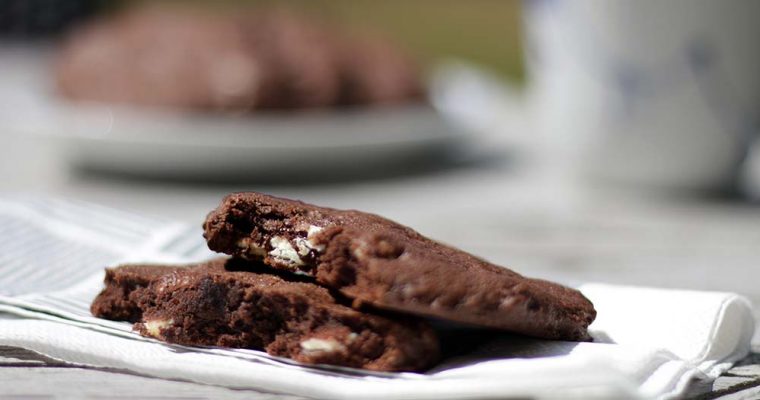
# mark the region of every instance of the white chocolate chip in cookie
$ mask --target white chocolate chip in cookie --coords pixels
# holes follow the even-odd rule
[[[273,249],[268,253],[277,260],[290,265],[303,265],[303,262],[300,258],[298,253],[286,238],[279,236],[275,236],[270,239],[270,244]]]
[[[353,252],[354,256],[358,259],[362,259],[367,257],[368,252],[369,248],[368,244],[365,241],[361,240],[356,242],[357,243],[353,250]]]
[[[296,246],[298,249],[298,254],[302,256],[308,255],[311,250],[318,252],[322,252],[326,249],[324,244],[319,245],[314,242],[314,236],[324,229],[318,226],[310,225],[307,232],[307,238],[297,238],[295,241]]]
[[[313,238],[313,236],[317,234],[323,230],[323,228],[318,226],[312,225],[310,225],[307,231],[307,236],[309,239]]]
[[[304,352],[308,354],[311,353],[334,352],[337,351],[345,350],[345,346],[338,342],[334,340],[330,339],[323,339],[311,338],[301,342],[300,346]]]
[[[160,320],[152,320],[146,321],[143,325],[147,333],[151,336],[157,338],[161,338],[161,330],[170,326],[174,323],[173,319],[165,320]]]

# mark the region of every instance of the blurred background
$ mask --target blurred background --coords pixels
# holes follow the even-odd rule
[[[572,283],[590,281],[732,291],[760,300],[753,278],[760,258],[760,211],[754,203],[760,195],[760,46],[759,3],[751,1],[625,1],[395,0],[194,1],[0,0],[0,190],[5,196],[65,197],[199,224],[226,192],[248,190],[262,191],[329,206],[378,212],[426,234],[527,274]]]

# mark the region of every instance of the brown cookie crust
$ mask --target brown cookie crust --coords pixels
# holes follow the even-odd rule
[[[338,303],[328,290],[303,279],[253,272],[259,268],[241,260],[219,259],[187,267],[139,266],[124,266],[107,270],[106,289],[93,301],[92,310],[95,316],[111,319],[135,321],[136,332],[172,343],[258,349],[265,349],[269,354],[290,358],[303,363],[336,365],[382,371],[417,371],[431,366],[439,356],[438,340],[432,329],[423,321],[402,317],[396,320],[357,311]]]
[[[465,252],[433,241],[409,228],[375,215],[352,210],[338,210],[310,205],[302,202],[250,192],[232,194],[226,197],[218,208],[209,214],[204,224],[204,235],[211,249],[235,256],[262,261],[271,267],[314,276],[318,283],[337,290],[354,300],[355,306],[367,303],[376,307],[500,329],[542,338],[566,340],[591,340],[586,329],[597,315],[592,304],[579,291],[551,282],[524,277],[508,269],[497,266]]]

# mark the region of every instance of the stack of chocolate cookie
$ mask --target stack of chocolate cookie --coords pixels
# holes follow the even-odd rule
[[[211,212],[203,225],[209,248],[232,256],[189,266],[128,265],[106,270],[106,287],[92,304],[92,313],[98,317],[135,322],[135,328],[140,334],[173,343],[259,349],[300,362],[330,364],[384,371],[420,371],[436,363],[440,352],[435,332],[426,321],[427,317],[554,340],[591,340],[586,330],[596,314],[592,304],[578,291],[550,282],[527,278],[469,254],[431,240],[408,228],[370,213],[330,209],[256,193],[238,193],[227,196],[216,210]]]

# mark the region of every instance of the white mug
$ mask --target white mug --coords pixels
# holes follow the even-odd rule
[[[530,82],[529,95],[545,145],[555,149],[592,176],[664,186],[698,189],[723,189],[732,186],[748,144],[757,131],[760,120],[760,1],[746,0],[636,0],[535,0],[524,2],[526,46]]]

